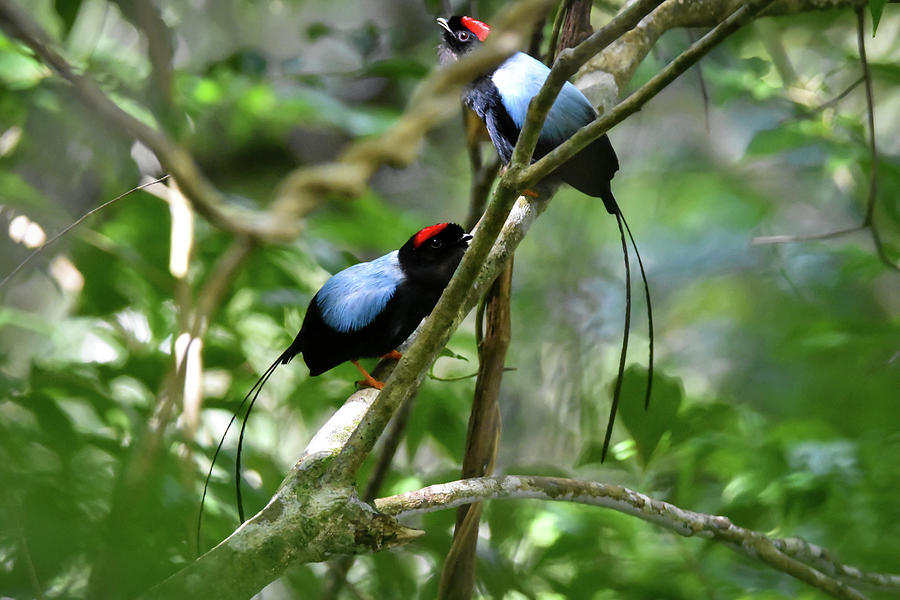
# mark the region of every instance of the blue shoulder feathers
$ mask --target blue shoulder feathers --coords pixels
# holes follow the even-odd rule
[[[370,324],[383,310],[404,278],[398,259],[398,252],[394,251],[373,261],[360,263],[343,270],[331,277],[319,291],[315,299],[323,320],[330,327],[341,332],[348,332],[358,330]]]
[[[501,95],[503,106],[519,130],[523,125],[530,101],[539,91],[549,73],[549,68],[529,55],[520,52],[513,55],[496,70],[491,78]],[[551,108],[539,137],[539,143],[543,145],[556,146],[573,135],[577,130],[595,118],[596,112],[587,98],[572,83],[566,82]]]

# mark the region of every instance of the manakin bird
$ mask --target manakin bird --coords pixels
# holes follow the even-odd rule
[[[278,357],[257,381],[244,398],[226,429],[226,433],[252,394],[240,432],[236,463],[236,492],[240,522],[244,521],[240,487],[240,458],[247,419],[262,388],[278,366],[289,362],[300,354],[314,377],[346,361],[351,361],[363,375],[366,384],[381,390],[384,384],[376,380],[356,361],[361,358],[388,356],[397,358],[396,348],[409,337],[423,319],[432,311],[460,262],[472,236],[455,223],[439,223],[419,230],[399,249],[371,261],[360,263],[344,269],[327,280],[310,301],[301,327],[293,342]],[[211,465],[201,501],[201,514],[211,473]],[[213,458],[214,463],[225,438],[223,434]]]
[[[356,361],[360,358],[382,356],[395,350],[433,309],[459,263],[471,237],[458,224],[440,223],[418,231],[399,249],[374,260],[357,264],[341,271],[329,279],[311,300],[299,333],[275,364],[285,364],[300,353],[314,377],[346,361],[352,361],[363,374],[367,383],[379,389],[384,385],[374,380]]]
[[[551,70],[538,60],[522,52],[516,52],[491,72],[480,76],[465,88],[463,94],[463,102],[483,120],[491,140],[504,164],[508,164],[525,121],[531,99],[537,95],[547,79]],[[607,135],[602,135],[560,166],[553,175],[585,194],[601,198],[607,211],[616,217],[624,257],[626,277],[626,300],[624,332],[617,376],[601,459],[605,459],[620,396],[627,353],[631,311],[630,268],[625,238],[626,232],[637,257],[643,282],[648,312],[649,344],[648,380],[644,405],[648,408],[652,387],[653,363],[653,323],[649,287],[641,258],[629,227],[611,190],[610,183],[619,166],[616,154]],[[532,160],[538,160],[564,142],[580,129],[597,118],[598,113],[588,99],[571,82],[566,82],[550,108],[538,137]],[[435,19],[443,30],[438,52],[441,64],[457,60],[480,47],[492,30],[488,24],[468,16]]]

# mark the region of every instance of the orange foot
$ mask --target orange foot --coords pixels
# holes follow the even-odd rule
[[[382,390],[384,386],[384,383],[377,380],[368,373],[356,360],[351,360],[352,364],[360,371],[364,378],[362,381],[356,382],[361,385],[364,384],[379,390]]]
[[[381,356],[381,359],[387,359],[400,360],[403,355],[398,350],[393,350],[388,353]]]
[[[529,189],[525,189],[522,193],[522,195],[533,198],[539,198],[540,196],[536,191]]]

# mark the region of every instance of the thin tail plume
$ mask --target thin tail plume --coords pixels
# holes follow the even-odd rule
[[[274,361],[250,389],[234,412],[226,428],[219,441],[211,462],[205,481],[197,519],[196,536],[196,546],[199,556],[200,550],[200,538],[203,510],[213,469],[228,433],[247,401],[253,395],[251,402],[243,419],[236,461],[237,485],[237,502],[241,524],[244,520],[243,509],[241,504],[240,483],[240,455],[244,431],[247,419],[260,391],[277,367],[286,358],[287,350]]]

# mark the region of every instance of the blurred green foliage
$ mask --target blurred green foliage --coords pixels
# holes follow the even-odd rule
[[[875,254],[868,233],[790,245],[749,245],[754,235],[820,233],[862,221],[870,171],[862,85],[836,104],[816,110],[859,78],[853,14],[842,11],[778,18],[772,31],[749,27],[705,58],[701,72],[710,101],[705,107],[695,69],[610,133],[623,166],[614,183],[648,266],[657,326],[657,378],[650,413],[642,411],[645,330],[638,314],[612,460],[598,464],[620,335],[624,299],[616,228],[600,205],[564,188],[519,249],[514,280],[513,335],[501,400],[504,423],[498,471],[568,476],[620,483],[689,509],[717,514],[775,536],[801,535],[849,563],[877,571],[900,571],[900,414],[896,405],[900,388],[900,282]],[[131,597],[191,560],[199,494],[215,445],[240,397],[298,330],[307,302],[329,273],[396,248],[422,225],[465,217],[469,175],[457,118],[430,134],[417,163],[407,170],[382,169],[363,198],[333,201],[309,218],[304,236],[290,244],[257,247],[234,276],[202,342],[203,411],[195,422],[174,399],[174,345],[230,238],[198,218],[189,273],[181,280],[169,273],[170,218],[167,204],[146,192],[128,196],[52,247],[2,291],[0,347],[0,596],[19,598]],[[400,114],[414,86],[434,64],[436,3],[164,2],[158,8],[174,51],[171,96],[165,99],[148,58],[140,22],[130,21],[129,2],[39,0],[28,8],[60,40],[63,51],[132,113],[171,131],[234,202],[263,207],[291,167],[330,160],[350,140],[382,131]],[[487,505],[479,556],[479,593],[490,598],[819,598],[820,593],[712,543],[674,536],[623,514],[573,505],[501,500]],[[0,35],[0,220],[6,232],[23,215],[50,234],[154,172],[153,162],[126,136],[105,126],[19,44]],[[356,372],[347,364],[314,379],[297,360],[271,379],[248,427],[244,490],[248,511],[261,509],[311,436],[352,390]],[[423,385],[384,495],[457,478],[474,380],[432,381]],[[879,178],[875,216],[889,258],[899,256],[900,172],[897,12],[886,6],[876,38],[867,37],[875,88]],[[363,598],[432,598],[455,516],[449,511],[420,518],[427,535],[407,548],[359,559],[348,576]],[[228,442],[213,474],[201,542],[205,550],[236,526],[233,492],[234,443]],[[266,597],[318,597],[326,575],[323,564],[294,567],[267,591]],[[439,359],[434,373],[449,378],[475,371],[474,327],[469,320],[450,342],[453,354]],[[683,31],[668,33],[634,78],[642,82],[687,44]],[[797,78],[779,70],[759,38],[775,31]],[[31,251],[4,234],[0,267],[7,273]],[[498,1],[479,6],[489,16]]]

